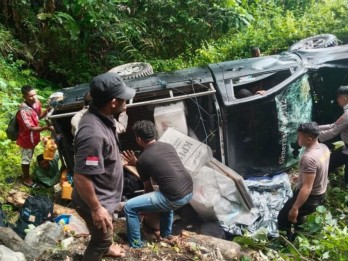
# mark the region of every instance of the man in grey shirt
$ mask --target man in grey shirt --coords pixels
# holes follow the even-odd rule
[[[330,152],[326,145],[318,142],[319,128],[316,122],[311,122],[309,123],[301,123],[298,129],[298,145],[305,148],[305,149],[299,163],[299,174],[296,188],[294,191],[293,197],[288,200],[280,211],[278,217],[278,229],[285,232],[290,241],[294,240],[296,233],[292,235],[291,228],[293,224],[298,231],[298,226],[303,223],[304,216],[311,214],[316,210],[316,207],[323,203],[328,182],[328,171],[330,155]]]
[[[119,143],[113,114],[121,112],[124,108],[127,100],[133,98],[135,94],[135,90],[127,87],[123,81],[117,74],[108,72],[97,76],[93,78],[90,84],[90,93],[93,101],[88,110],[82,117],[75,138],[75,157],[74,180],[74,187],[72,199],[78,213],[85,221],[88,227],[91,237],[90,241],[84,254],[83,260],[100,260],[104,256],[121,257],[125,255],[124,250],[119,246],[113,243],[113,236],[112,214],[120,202],[123,188],[123,169],[120,156],[119,147]]]
[[[332,124],[322,125],[319,126],[320,133],[319,134],[319,141],[324,142],[333,138],[340,134],[341,140],[345,143],[344,147],[338,150],[333,151],[330,158],[329,172],[333,171],[340,166],[345,165],[345,176],[344,180],[347,187],[348,185],[348,86],[340,86],[337,91],[337,102],[341,108],[342,107],[344,111],[340,118],[336,122]]]

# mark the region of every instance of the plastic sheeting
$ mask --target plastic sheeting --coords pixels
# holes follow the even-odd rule
[[[41,255],[44,251],[53,248],[51,247],[56,247],[60,241],[64,239],[64,232],[62,227],[57,224],[56,223],[48,221],[34,228],[27,233],[25,237],[25,243],[26,243],[31,247],[38,253]]]
[[[243,203],[243,201],[234,181],[217,170],[206,166],[212,160],[211,151],[208,146],[185,135],[169,127],[164,133],[159,140],[165,142],[172,144],[175,148],[186,169],[190,172],[193,180],[193,198],[190,203],[204,221],[214,220],[218,220],[225,231],[235,235],[242,235],[244,228],[251,233],[255,232],[260,228],[266,228],[271,236],[278,236],[277,221],[277,217],[280,210],[288,199],[292,196],[292,192],[287,174],[285,173],[277,175],[272,178],[268,177],[261,177],[245,180],[244,182],[251,197],[255,207],[249,211]]]
[[[213,169],[205,166],[197,173],[192,175],[194,192],[193,193],[193,197],[190,203],[203,220],[218,220],[222,223],[228,225],[233,224],[241,211],[245,210],[241,202],[241,198],[233,180]]]
[[[286,172],[272,177],[251,178],[244,181],[249,190],[255,206],[250,213],[254,220],[253,224],[245,225],[238,221],[234,224],[230,226],[222,225],[225,231],[234,235],[242,235],[245,230],[252,234],[254,234],[259,228],[267,228],[269,235],[275,237],[279,236],[277,225],[277,217],[279,212],[287,200],[293,195],[289,179]],[[242,214],[239,219],[243,220],[244,216]]]

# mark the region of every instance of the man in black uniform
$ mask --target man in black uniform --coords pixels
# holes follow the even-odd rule
[[[112,214],[115,210],[120,202],[123,188],[123,169],[120,156],[118,139],[115,122],[113,115],[121,112],[124,108],[127,100],[133,98],[135,94],[135,90],[127,87],[121,78],[115,73],[104,73],[93,78],[90,84],[90,92],[92,99],[92,103],[87,111],[81,118],[75,138],[75,158],[74,179],[73,202],[79,215],[85,220],[91,235],[91,239],[84,254],[83,260],[89,260],[93,261],[100,260],[104,255],[116,257],[124,256],[124,250],[119,246],[113,243],[113,236]]]
[[[160,227],[160,236],[164,238],[168,237],[172,234],[173,210],[177,209],[188,203],[192,199],[193,185],[192,178],[183,165],[174,147],[170,144],[158,141],[156,141],[157,133],[154,125],[151,121],[139,121],[134,124],[133,129],[137,144],[144,150],[137,160],[133,151],[125,151],[123,154],[129,165],[136,166],[142,181],[144,182],[145,192],[151,192],[131,199],[126,202],[124,209],[127,222],[127,235],[130,246],[134,248],[138,248],[143,246],[141,239],[139,217],[139,212],[161,212]],[[159,191],[153,191],[152,181],[159,186]]]

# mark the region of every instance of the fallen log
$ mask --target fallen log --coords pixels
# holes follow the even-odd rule
[[[26,244],[24,240],[15,233],[11,228],[7,227],[0,227],[0,240],[1,244],[2,244],[8,248],[16,252],[20,252],[24,254],[24,255],[28,261],[34,261],[37,256],[35,255],[35,251],[27,244]]]
[[[62,214],[67,214],[79,216],[76,211],[76,210],[71,208],[65,207],[61,205],[57,204],[54,204],[53,207],[53,212],[54,216],[58,216]]]
[[[199,256],[201,260],[235,260],[240,258],[241,254],[241,249],[240,245],[234,242],[208,236],[204,235],[197,234],[193,232],[183,231],[181,237],[185,244],[187,250],[192,251],[198,256]]]

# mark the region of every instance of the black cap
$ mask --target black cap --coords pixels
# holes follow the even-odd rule
[[[135,95],[135,90],[127,86],[119,75],[115,73],[107,72],[108,73],[101,74],[93,78],[90,84],[90,93],[93,101],[99,104],[103,104],[115,98],[127,100],[132,99]]]

